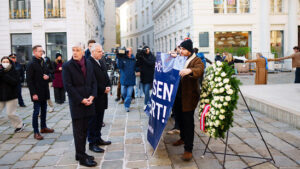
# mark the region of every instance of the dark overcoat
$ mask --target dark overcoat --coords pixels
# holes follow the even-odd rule
[[[75,60],[72,59],[67,62],[63,64],[63,81],[64,87],[68,94],[69,100],[69,105],[72,119],[76,119],[87,118],[93,116],[95,113],[95,101],[92,105],[88,106],[85,106],[85,105],[81,103],[84,98],[88,98],[91,96],[97,97],[97,83],[95,78],[93,69],[92,64],[89,60],[85,60],[86,70],[86,77],[84,77],[83,73],[80,66]]]
[[[105,63],[101,60],[99,60],[99,65],[93,57],[90,57],[89,59],[92,64],[92,65],[97,83],[97,96],[95,100],[96,107],[97,111],[99,109],[107,109],[108,105],[108,97],[106,93],[104,93],[106,89],[106,87],[110,87],[110,81],[107,73],[107,69]]]
[[[32,60],[27,66],[26,75],[27,85],[29,89],[31,97],[31,100],[33,95],[38,95],[38,101],[45,101],[49,99],[50,98],[49,85],[49,80],[44,80],[43,78],[44,74],[48,75],[50,77],[49,71],[43,59],[38,59],[35,57],[34,56]]]

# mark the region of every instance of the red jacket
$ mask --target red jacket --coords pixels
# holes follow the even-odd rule
[[[54,74],[53,87],[58,88],[63,88],[62,72],[63,71],[58,69],[63,67],[62,66],[63,63],[55,63],[55,69]]]

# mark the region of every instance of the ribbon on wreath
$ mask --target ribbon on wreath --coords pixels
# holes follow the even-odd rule
[[[200,122],[200,131],[201,129],[204,133],[205,131],[205,119],[206,115],[209,111],[210,107],[210,105],[206,104],[208,105],[205,105],[204,109],[201,115]]]

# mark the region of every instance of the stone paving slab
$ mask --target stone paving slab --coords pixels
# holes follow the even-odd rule
[[[213,168],[215,169],[222,168],[223,156],[207,153],[203,156],[205,145],[209,138],[199,130],[199,124],[197,114],[195,112],[195,133],[193,159],[189,162],[183,162],[180,158],[184,151],[183,146],[175,147],[171,144],[180,138],[178,135],[169,135],[165,133],[172,128],[175,122],[171,118],[167,125],[157,151],[153,155],[153,150],[147,141],[147,130],[148,118],[143,111],[143,98],[137,98],[134,103],[130,112],[125,112],[124,107],[115,102],[113,97],[109,97],[109,108],[106,112],[104,120],[106,124],[102,131],[103,138],[111,140],[113,144],[108,146],[101,146],[105,149],[105,153],[94,153],[89,150],[87,144],[87,153],[94,156],[98,165],[93,168],[112,169],[132,168],[165,169],[184,168],[191,169],[195,168],[208,169]],[[51,134],[43,134],[45,140],[39,141],[33,139],[31,123],[32,105],[28,97],[29,96],[28,89],[24,88],[23,95],[27,108],[18,108],[18,112],[26,123],[26,127],[23,132],[15,134],[6,117],[0,117],[0,169],[5,168],[69,169],[87,168],[79,165],[75,158],[74,144],[68,103],[54,106],[56,111],[47,115],[48,126],[55,128],[55,133]],[[268,144],[276,162],[276,166],[268,163],[255,167],[255,169],[292,168],[300,168],[300,130],[297,129],[287,124],[271,119],[265,115],[258,112],[253,113]],[[243,110],[247,109],[242,105],[238,105],[239,109],[235,111],[235,118],[234,127],[230,130],[228,153],[268,157],[268,153],[259,137],[258,133],[248,113]],[[226,157],[226,167],[237,169],[256,164],[257,160],[248,158],[230,157]],[[224,145],[222,141],[218,139],[216,140],[211,140],[210,149],[221,152],[224,151]],[[53,90],[51,90],[51,96],[53,100]]]

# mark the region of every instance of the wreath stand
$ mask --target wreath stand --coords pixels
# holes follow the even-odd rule
[[[222,167],[225,168],[226,157],[227,155],[232,156],[242,157],[249,158],[261,159],[265,161],[258,163],[251,166],[246,167],[245,169],[260,165],[266,163],[270,162],[274,164],[275,164],[274,158],[273,157],[262,134],[256,122],[252,113],[249,108],[247,103],[240,89],[241,88],[238,88],[239,92],[241,95],[246,106],[253,121],[257,129],[264,144],[266,148],[267,149],[270,156],[270,158],[261,157],[251,156],[244,155],[234,154],[227,153],[228,141],[229,130],[228,130],[226,135],[226,139],[225,144],[223,140],[222,140],[225,145],[225,148],[224,153],[218,152],[214,152],[209,149],[208,146],[210,142],[211,138],[211,136],[210,136],[205,148],[203,155],[203,156],[207,153],[215,154],[219,154],[224,155]]]

